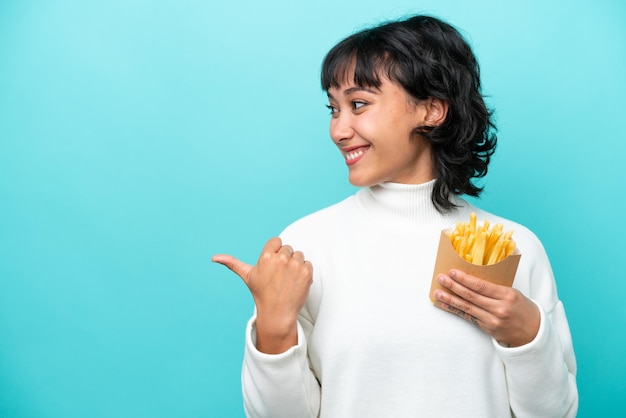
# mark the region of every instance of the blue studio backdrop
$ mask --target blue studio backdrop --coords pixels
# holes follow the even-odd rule
[[[254,305],[245,285],[225,268],[210,263],[212,253],[226,252],[253,263],[265,241],[294,220],[352,194],[344,162],[329,140],[327,101],[319,86],[319,67],[324,54],[339,39],[364,26],[415,12],[432,13],[460,27],[473,45],[482,67],[484,90],[496,111],[500,142],[478,205],[529,226],[542,240],[550,256],[572,331],[579,366],[580,417],[623,417],[626,410],[625,313],[624,237],[623,156],[626,152],[625,117],[626,75],[626,7],[620,0],[581,1],[418,0],[212,1],[78,0],[0,1],[0,418],[149,417],[242,417],[240,378],[244,327]]]

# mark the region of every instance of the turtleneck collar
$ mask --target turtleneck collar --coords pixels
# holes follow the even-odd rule
[[[447,213],[443,214],[436,209],[431,200],[431,194],[434,187],[435,179],[425,183],[415,184],[383,183],[359,190],[357,194],[357,200],[367,213],[385,222],[399,222],[405,225],[425,225],[443,228],[451,227],[461,211],[467,210],[468,204],[461,198],[453,196],[451,201],[459,207]]]

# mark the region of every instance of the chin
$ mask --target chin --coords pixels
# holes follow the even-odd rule
[[[371,179],[357,178],[353,176],[349,176],[349,182],[352,186],[359,187],[369,187],[380,183],[380,181],[376,181],[373,179]]]

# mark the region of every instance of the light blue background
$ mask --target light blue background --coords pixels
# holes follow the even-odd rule
[[[467,33],[482,66],[485,91],[497,112],[501,140],[479,205],[530,226],[540,237],[548,250],[569,318],[579,363],[580,417],[625,416],[626,281],[621,262],[626,254],[623,187],[624,181],[626,69],[626,8],[621,1],[466,1],[276,0],[262,1],[53,1],[0,1],[0,417],[243,417],[239,384],[244,325],[252,310],[252,300],[242,282],[224,268],[210,263],[213,252],[230,252],[253,263],[265,241],[295,219],[350,195],[345,166],[329,140],[326,102],[317,79],[322,56],[339,39],[364,25],[414,12],[429,12],[448,19]]]

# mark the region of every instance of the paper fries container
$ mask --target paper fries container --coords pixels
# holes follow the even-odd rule
[[[430,292],[430,300],[437,305],[440,303],[434,297],[435,290],[439,289],[451,293],[437,282],[437,276],[441,274],[448,274],[449,270],[453,269],[457,269],[471,275],[499,285],[512,286],[521,256],[517,246],[513,254],[495,264],[485,266],[472,264],[463,259],[457,254],[452,245],[449,235],[453,230],[443,230],[441,233],[438,251],[433,274]]]

